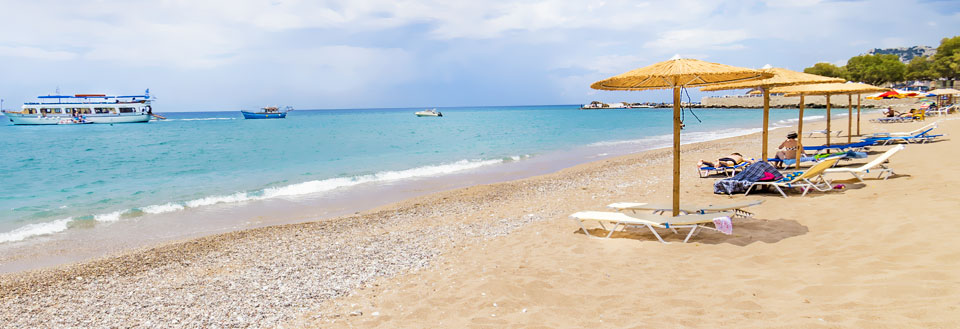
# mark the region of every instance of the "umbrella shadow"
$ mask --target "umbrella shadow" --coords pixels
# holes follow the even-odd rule
[[[773,220],[749,218],[737,218],[733,219],[734,227],[733,235],[728,235],[712,230],[700,230],[687,243],[697,243],[717,245],[726,243],[737,246],[746,246],[756,242],[775,243],[790,238],[803,235],[809,232],[808,228],[795,220],[785,219],[777,219]],[[609,239],[627,239],[660,243],[647,227],[629,227],[613,233]],[[663,240],[671,243],[682,243],[690,231],[685,228],[679,229],[675,233],[668,229],[656,229]],[[599,227],[587,230],[593,238],[603,238],[610,232]],[[584,234],[582,230],[578,229],[575,234]]]

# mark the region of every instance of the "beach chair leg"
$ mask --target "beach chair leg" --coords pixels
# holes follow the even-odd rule
[[[777,185],[772,185],[784,198],[788,198],[787,194]]]
[[[585,235],[592,238],[593,237],[588,231],[583,224],[583,221],[579,219],[573,218],[571,218],[575,221],[576,221],[581,228]],[[600,225],[606,229],[601,222]]]
[[[852,175],[860,181],[858,182],[864,183],[864,181],[860,175],[855,172],[851,172]]]
[[[622,225],[621,223],[616,223],[608,233],[605,238],[610,238],[617,228]],[[623,224],[623,227],[626,228],[626,226],[627,225]]]
[[[646,225],[654,235],[660,242],[665,244],[669,244],[669,242],[664,241],[661,237],[652,226],[648,225]]]
[[[700,227],[699,225],[694,225],[694,226],[690,231],[684,240],[684,243],[687,243],[690,238],[697,232]]]

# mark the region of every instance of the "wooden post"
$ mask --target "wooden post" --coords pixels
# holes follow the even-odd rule
[[[797,129],[798,137],[798,147],[796,151],[796,168],[799,169],[802,155],[803,151],[802,146],[803,124],[804,111],[805,105],[805,98],[804,94],[800,94],[799,114],[798,125],[798,131]]]
[[[761,87],[763,94],[763,114],[762,137],[762,148],[761,157],[765,162],[768,158],[768,135],[769,107],[770,97],[769,92],[769,88],[765,87]]]
[[[860,124],[861,104],[861,94],[858,94],[857,113],[857,128],[856,132],[857,136],[860,136]]]
[[[851,143],[852,139],[852,122],[853,118],[852,111],[852,94],[848,94],[848,139],[847,144]]]
[[[832,132],[831,127],[831,105],[830,96],[828,93],[826,96],[826,133],[827,131],[826,138],[826,145],[830,145],[830,136]]]
[[[681,112],[680,108],[681,96],[681,87],[676,85],[677,81],[675,80],[675,84],[673,92],[673,99],[674,103],[673,108],[673,130],[674,136],[673,150],[674,154],[673,171],[673,189],[672,212],[673,216],[680,216],[680,148]]]

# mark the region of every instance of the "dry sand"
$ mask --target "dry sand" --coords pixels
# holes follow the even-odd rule
[[[684,156],[683,198],[693,202],[764,200],[764,204],[754,208],[756,218],[736,222],[733,236],[704,232],[687,244],[681,244],[682,237],[671,236],[672,244],[663,245],[644,230],[607,239],[587,238],[572,221],[559,217],[529,226],[507,237],[474,244],[448,253],[440,263],[420,272],[382,281],[347,298],[335,300],[293,322],[293,326],[313,325],[327,327],[596,327],[763,327],[956,328],[960,323],[960,231],[953,221],[960,217],[959,175],[947,164],[956,161],[956,143],[947,141],[910,146],[892,159],[890,166],[899,174],[885,181],[872,179],[861,185],[843,175],[831,177],[851,188],[845,190],[784,199],[774,194],[726,197],[709,193],[713,179],[699,179],[690,174],[692,156]],[[669,168],[663,166],[636,171],[633,182],[598,181],[579,192],[537,200],[566,214],[581,210],[602,210],[612,201],[668,201],[668,183],[647,184],[649,177],[669,177]],[[926,123],[867,126],[869,131],[908,131]],[[945,121],[938,132],[960,133],[960,121]],[[737,143],[712,143],[720,155]],[[871,157],[889,147],[873,147]],[[855,160],[847,165],[863,164],[866,160]],[[805,144],[817,145],[816,137]],[[617,191],[619,184],[632,185]],[[358,310],[363,315],[348,316]]]
[[[960,248],[955,240],[960,230],[950,222],[960,214],[956,193],[960,178],[945,163],[956,162],[954,141],[909,146],[890,162],[898,175],[888,180],[856,184],[845,176],[834,176],[849,189],[786,199],[774,194],[724,196],[711,194],[713,178],[698,179],[693,170],[698,158],[712,159],[732,151],[756,153],[758,135],[683,146],[683,199],[695,203],[765,199],[753,219],[736,221],[732,237],[706,231],[684,245],[676,235],[665,235],[673,244],[660,244],[647,232],[619,233],[611,239],[587,238],[566,215],[582,210],[600,210],[613,201],[669,201],[671,151],[658,150],[600,161],[533,178],[444,192],[375,209],[356,216],[319,222],[268,227],[167,244],[81,264],[0,276],[0,324],[5,327],[220,327],[371,327],[721,327],[955,327],[960,318]],[[925,123],[865,125],[864,133],[882,130],[908,131]],[[960,123],[945,120],[938,131],[958,133]],[[772,132],[771,147],[777,146],[786,129]],[[805,125],[806,130],[822,129],[822,123]],[[823,142],[820,137],[804,141],[808,146]],[[871,157],[888,147],[875,147]]]

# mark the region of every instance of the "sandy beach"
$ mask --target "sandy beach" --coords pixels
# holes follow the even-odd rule
[[[960,127],[952,114],[936,130],[949,135],[940,142],[908,146],[889,162],[897,174],[888,180],[869,179],[862,185],[848,175],[829,175],[847,189],[786,198],[773,193],[728,196],[712,194],[712,183],[719,177],[701,178],[694,174],[697,159],[714,159],[730,152],[759,153],[759,134],[683,146],[681,194],[685,202],[704,203],[763,199],[753,218],[735,221],[733,236],[704,231],[685,245],[677,235],[665,234],[670,244],[660,244],[647,230],[616,234],[610,239],[587,238],[567,215],[583,210],[605,210],[607,204],[619,201],[669,202],[671,150],[661,149],[594,162],[527,179],[437,193],[330,220],[259,228],[164,244],[78,264],[0,276],[0,321],[3,327],[665,327],[913,327],[948,328],[960,321],[960,250],[955,239],[960,230],[949,222],[960,215],[955,188],[960,178],[946,165],[956,158],[954,136]],[[862,132],[909,131],[932,121],[881,125],[867,122],[873,115],[864,115]],[[872,147],[869,158],[842,162],[846,167],[863,164],[890,147]],[[771,132],[771,153],[789,129],[780,129]],[[822,145],[823,136],[805,137],[804,145]],[[823,129],[823,121],[804,125],[806,131]],[[846,127],[846,119],[833,124]]]

